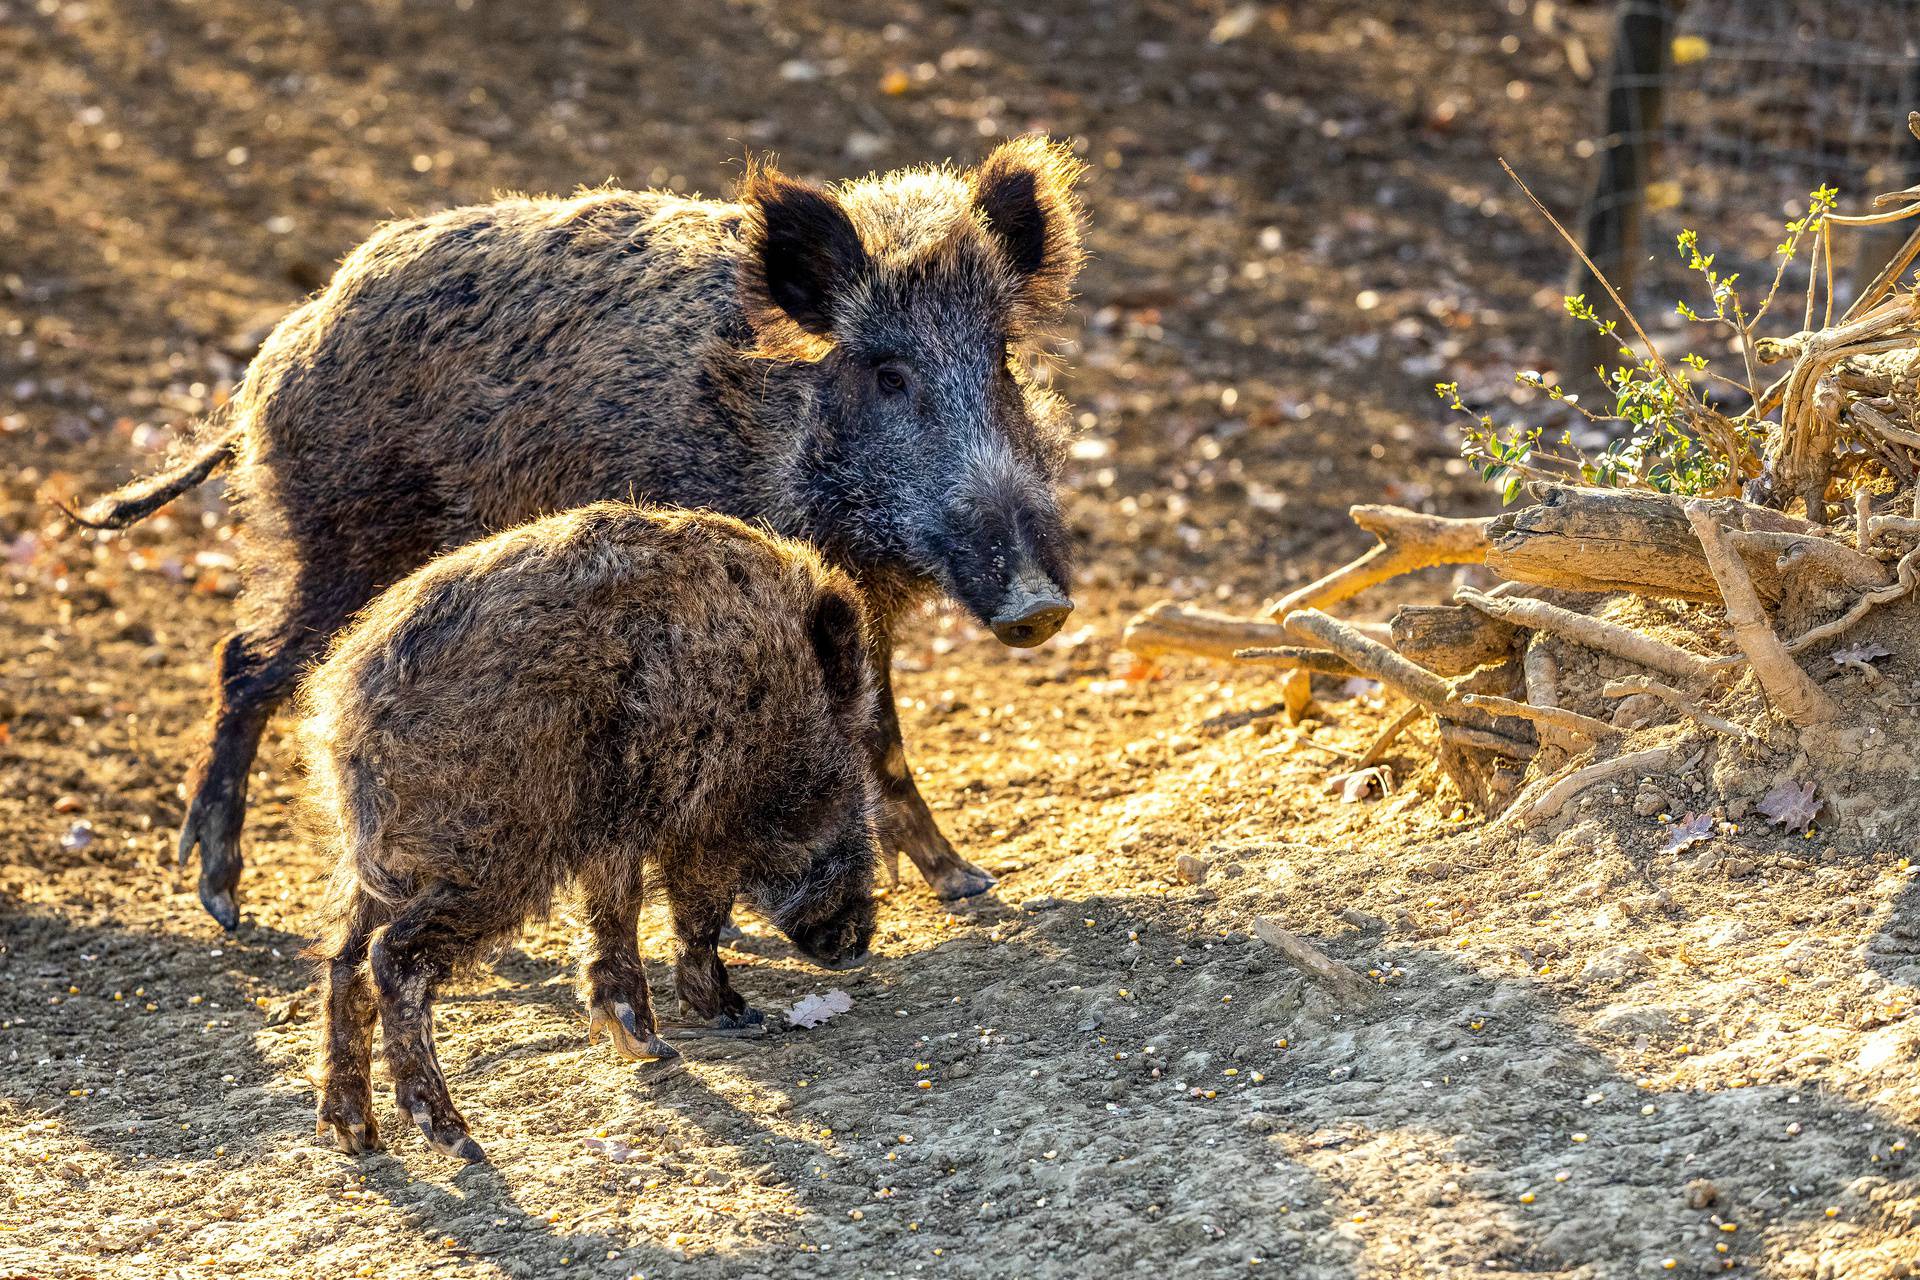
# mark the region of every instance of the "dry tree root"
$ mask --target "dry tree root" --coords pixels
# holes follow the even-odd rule
[[[1391,506],[1358,505],[1349,510],[1355,524],[1379,538],[1379,543],[1354,561],[1286,595],[1262,611],[1264,618],[1284,618],[1293,612],[1339,603],[1374,585],[1415,570],[1443,564],[1479,563],[1487,555],[1489,519],[1464,519],[1433,516]]]
[[[1616,699],[1641,694],[1653,696],[1695,722],[1715,732],[1738,737],[1750,736],[1745,729],[1724,718],[1706,711],[1696,701],[1669,685],[1647,678],[1621,678],[1607,681],[1602,690],[1603,696]]]
[[[1519,718],[1550,726],[1592,741],[1608,741],[1621,735],[1621,729],[1609,723],[1562,707],[1536,705],[1496,696],[1470,693],[1459,696],[1462,703],[1498,717]]]
[[[1455,592],[1457,601],[1527,629],[1554,633],[1589,648],[1683,680],[1707,681],[1715,671],[1711,661],[1655,638],[1605,620],[1563,609],[1544,601],[1514,596],[1495,597],[1465,587]]]
[[[1622,776],[1639,776],[1660,771],[1671,763],[1675,754],[1674,747],[1666,746],[1629,753],[1583,767],[1539,788],[1537,796],[1524,793],[1516,803],[1521,825],[1532,826],[1557,816],[1572,798],[1586,789]]]
[[[1452,689],[1442,677],[1405,658],[1386,644],[1368,637],[1351,625],[1314,609],[1301,609],[1285,616],[1285,629],[1340,656],[1356,670],[1431,711],[1437,712],[1452,700]]]
[[[1460,605],[1405,605],[1396,612],[1389,625],[1392,645],[1399,653],[1442,676],[1460,676],[1509,658],[1519,629],[1505,621]]]
[[[1805,727],[1834,723],[1841,716],[1837,704],[1798,666],[1770,624],[1745,568],[1733,552],[1707,504],[1691,500],[1683,508],[1716,579],[1737,644],[1745,654],[1768,699],[1796,724]]]

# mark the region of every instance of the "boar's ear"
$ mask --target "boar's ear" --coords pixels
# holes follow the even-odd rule
[[[837,710],[848,710],[860,704],[868,687],[869,658],[862,606],[849,587],[833,586],[824,590],[817,600],[810,624],[810,639],[823,673],[829,699]]]
[[[1083,260],[1080,238],[1081,213],[1073,188],[1086,169],[1067,146],[1036,135],[1011,140],[998,146],[969,177],[975,205],[1016,280],[1016,300],[1032,320],[1046,321],[1063,309]]]
[[[865,272],[869,261],[857,230],[838,200],[827,189],[783,176],[769,164],[750,166],[740,187],[739,198],[747,213],[746,239],[748,251],[742,266],[741,287],[756,329],[778,329],[783,319],[818,339],[832,334],[837,301]]]

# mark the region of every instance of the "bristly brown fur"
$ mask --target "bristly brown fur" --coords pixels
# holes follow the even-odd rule
[[[891,628],[931,596],[950,595],[990,627],[1024,610],[1070,606],[1071,542],[1056,494],[1070,416],[1021,359],[1039,324],[1059,308],[1080,259],[1074,161],[1066,148],[1024,138],[1001,147],[971,174],[949,167],[906,170],[818,188],[751,166],[738,203],[602,188],[563,198],[512,197],[385,225],[346,258],[328,286],[287,316],[260,347],[210,449],[87,508],[102,523],[134,521],[230,460],[244,578],[239,627],[220,643],[210,729],[188,780],[190,799],[178,846],[183,862],[199,851],[201,900],[226,928],[238,926],[242,833],[252,761],[269,718],[327,642],[378,592],[436,554],[558,510],[617,497],[724,513],[808,542],[858,581],[874,619],[874,667],[884,697]],[[967,897],[992,883],[945,842],[905,763],[896,716],[882,714],[867,749],[885,780],[885,832],[943,898]]]
[[[637,947],[636,918],[649,883],[666,896],[678,938],[677,983],[683,1004],[725,1028],[753,1022],[713,948],[736,898],[757,907],[811,956],[829,964],[864,956],[874,926],[874,784],[862,745],[874,712],[863,606],[852,582],[809,550],[725,517],[602,502],[547,518],[445,554],[384,592],[363,612],[302,689],[311,797],[340,852],[339,889],[321,958],[325,1000],[321,1134],[353,1149],[371,1123],[367,1058],[377,1009],[401,1105],[439,1150],[478,1156],[445,1089],[427,1031],[436,986],[545,911],[563,883],[580,885],[593,949],[585,974],[594,1021],[630,1056],[664,1056]]]

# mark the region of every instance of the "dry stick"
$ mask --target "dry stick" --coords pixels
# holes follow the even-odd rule
[[[1391,506],[1355,505],[1349,512],[1356,525],[1378,537],[1379,543],[1357,559],[1279,599],[1262,611],[1263,618],[1283,618],[1295,611],[1339,603],[1376,584],[1418,569],[1444,564],[1479,563],[1487,551],[1489,518],[1469,519],[1438,517]]]
[[[1288,962],[1311,978],[1327,986],[1341,1001],[1354,1006],[1366,1005],[1376,998],[1377,988],[1349,967],[1331,958],[1269,917],[1256,917],[1253,923],[1254,933]]]
[[[1604,620],[1577,613],[1537,600],[1521,597],[1492,597],[1465,587],[1455,593],[1455,600],[1531,630],[1551,632],[1588,647],[1683,680],[1707,680],[1714,670],[1705,659],[1667,643]]]
[[[1873,432],[1889,442],[1914,449],[1920,449],[1920,434],[1899,426],[1872,405],[1856,400],[1849,407],[1850,413],[1865,423]]]
[[[1402,733],[1426,713],[1422,706],[1415,704],[1403,711],[1401,715],[1379,732],[1354,765],[1354,769],[1364,769],[1377,763]]]
[[[1855,493],[1855,519],[1856,547],[1863,553],[1869,545],[1869,520],[1871,516],[1872,494],[1864,488]]]
[[[1728,546],[1726,537],[1704,502],[1690,499],[1684,509],[1718,583],[1737,645],[1745,654],[1767,697],[1796,725],[1809,726],[1831,723],[1840,718],[1840,709],[1795,661],[1769,623],[1744,565]]]
[[[1280,624],[1185,606],[1170,600],[1155,603],[1128,622],[1121,645],[1139,657],[1149,659],[1166,653],[1228,660],[1242,649],[1285,646],[1292,638]],[[1364,634],[1383,639],[1389,634],[1385,624],[1353,624]],[[1350,670],[1335,668],[1328,673],[1352,675]],[[1307,666],[1309,660],[1303,658],[1295,666]]]
[[[1668,746],[1633,752],[1581,768],[1560,778],[1545,789],[1520,815],[1522,825],[1531,825],[1555,817],[1575,795],[1595,785],[1626,775],[1637,776],[1658,771],[1670,762],[1675,752],[1674,747]]]
[[[1617,290],[1592,261],[1577,239],[1573,237],[1527,186],[1503,157],[1499,161],[1502,168],[1555,230],[1572,248],[1582,263],[1604,289],[1639,338],[1656,368],[1664,378],[1671,380],[1675,377],[1658,348],[1649,338]]]
[[[1558,664],[1537,633],[1528,638],[1522,660],[1522,673],[1527,703],[1537,707],[1554,707],[1559,705],[1558,684],[1559,675]],[[1537,727],[1536,731],[1543,744],[1556,747],[1571,754],[1578,745],[1572,736],[1544,724]]]
[[[1351,626],[1317,610],[1307,609],[1287,614],[1284,623],[1287,630],[1341,656],[1358,670],[1429,710],[1437,711],[1448,704],[1452,696],[1452,689],[1443,678],[1405,658],[1387,646],[1365,636]]]
[[[1916,229],[1896,253],[1842,315],[1840,324],[1844,326],[1873,310],[1897,284],[1907,269],[1920,255],[1920,229]],[[1793,374],[1791,369],[1761,394],[1752,411],[1754,421],[1765,417],[1780,405]]]
[[[1602,741],[1619,736],[1622,731],[1610,723],[1564,708],[1549,706],[1537,706],[1494,695],[1468,693],[1460,696],[1460,702],[1499,717],[1523,719],[1552,726],[1594,741]]]
[[[1651,695],[1706,728],[1720,733],[1741,737],[1749,736],[1746,730],[1727,719],[1706,711],[1694,700],[1673,687],[1649,678],[1636,677],[1608,680],[1602,689],[1603,697],[1620,698],[1641,694]]]

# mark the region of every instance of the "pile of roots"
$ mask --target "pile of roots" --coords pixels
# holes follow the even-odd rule
[[[1528,485],[1526,502],[1494,518],[1449,518],[1388,506],[1355,506],[1350,515],[1378,543],[1360,558],[1288,594],[1251,619],[1164,600],[1132,619],[1124,644],[1142,662],[1189,654],[1286,668],[1289,711],[1305,712],[1314,675],[1371,678],[1406,705],[1348,771],[1375,768],[1408,728],[1431,724],[1420,736],[1466,803],[1524,826],[1548,822],[1590,788],[1682,771],[1710,778],[1721,819],[1755,810],[1787,831],[1820,826],[1879,842],[1920,829],[1920,801],[1901,796],[1920,761],[1920,608],[1914,600],[1920,557],[1920,294],[1905,277],[1920,249],[1917,232],[1845,314],[1822,327],[1755,344],[1756,361],[1787,366],[1749,411],[1764,431],[1757,471],[1732,497],[1686,497],[1643,486],[1603,488],[1543,478]],[[1438,565],[1468,566],[1449,601],[1403,606],[1386,624],[1342,619],[1330,610],[1390,578]],[[1899,209],[1838,222],[1881,222],[1920,213],[1919,190],[1881,198]]]

